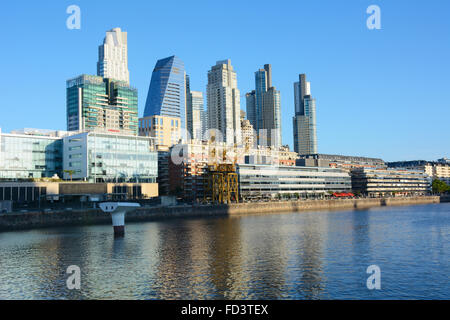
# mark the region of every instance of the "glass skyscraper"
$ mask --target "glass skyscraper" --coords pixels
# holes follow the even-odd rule
[[[186,123],[186,77],[184,64],[182,60],[175,56],[172,56],[164,59],[158,60],[153,71],[145,106],[144,117],[149,117],[155,115],[180,118],[182,130],[187,128]]]
[[[249,93],[246,94],[246,106],[248,119],[255,129],[258,136],[258,143],[269,146],[281,146],[282,142],[281,137],[281,105],[280,92],[276,88],[272,86],[271,64],[266,64],[263,69],[261,69],[255,72],[255,89]]]
[[[316,100],[311,97],[310,88],[310,83],[306,81],[306,74],[299,74],[299,82],[294,83],[295,114],[293,120],[294,142],[294,151],[301,155],[312,154],[317,154],[316,118]]]
[[[99,131],[137,135],[138,133],[138,102],[137,89],[130,87],[128,83],[123,81],[117,81],[112,79],[89,75],[82,75],[78,77],[67,81],[67,131]]]

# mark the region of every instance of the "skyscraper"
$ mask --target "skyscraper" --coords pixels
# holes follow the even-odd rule
[[[191,139],[201,140],[203,136],[204,131],[204,115],[205,111],[204,110],[204,106],[203,93],[198,91],[191,91],[189,94],[187,113],[188,132],[190,133]]]
[[[311,97],[310,88],[310,83],[306,81],[306,74],[299,74],[299,82],[294,83],[295,114],[293,118],[294,144],[294,150],[299,154],[317,154],[316,120],[316,100]]]
[[[204,134],[207,129],[207,125],[206,120],[207,120],[206,113],[204,109],[204,102],[203,93],[199,91],[190,91],[190,79],[188,75],[186,75],[186,94],[187,104],[186,108],[187,130],[189,133],[191,139],[202,140]]]
[[[248,119],[258,134],[258,143],[265,145],[278,147],[282,145],[281,134],[281,107],[280,92],[276,88],[272,86],[271,64],[266,64],[263,69],[261,69],[255,72],[255,89],[249,93],[246,94],[247,110],[247,115]]]
[[[134,135],[138,135],[138,94],[136,89],[129,86],[127,82],[114,80],[97,76],[87,75],[82,75],[67,81],[66,97],[67,111],[67,131],[97,131],[121,133]]]
[[[148,117],[156,115],[161,116],[165,116],[173,118],[180,118],[182,134],[182,138],[186,139],[183,131],[187,128],[186,123],[186,75],[183,61],[174,55],[170,57],[158,60],[153,71],[148,93],[144,113],[144,117]]]
[[[228,60],[218,61],[208,72],[207,97],[208,129],[215,129],[221,132],[224,142],[228,144],[241,144],[240,107],[240,94],[237,85],[237,77],[229,59]]]
[[[129,83],[128,57],[127,52],[127,32],[122,32],[120,28],[114,28],[114,29],[107,31],[103,44],[99,46],[99,58],[97,64],[97,75],[106,78],[122,81]]]

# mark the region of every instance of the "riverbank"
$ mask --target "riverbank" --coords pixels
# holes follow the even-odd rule
[[[168,219],[202,217],[227,216],[235,216],[310,211],[361,209],[384,206],[399,206],[438,203],[442,202],[439,196],[426,196],[422,197],[394,198],[360,199],[346,199],[314,200],[247,203],[224,205],[175,206],[165,207],[143,207],[128,213],[126,217],[126,222],[132,222],[155,221]],[[99,208],[80,211],[72,210],[45,212],[14,213],[0,214],[0,231],[6,231],[53,227],[65,226],[107,224],[111,223],[111,215],[103,213]]]

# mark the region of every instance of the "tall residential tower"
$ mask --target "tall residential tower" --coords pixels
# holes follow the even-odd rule
[[[255,129],[258,136],[258,143],[264,145],[278,147],[282,145],[281,134],[281,109],[280,92],[276,88],[272,86],[271,64],[266,64],[263,69],[261,69],[255,72],[255,90],[246,94],[247,110],[248,119]]]
[[[97,75],[106,78],[122,81],[129,83],[128,57],[127,52],[127,32],[122,32],[120,28],[114,28],[114,29],[107,31],[103,44],[99,46],[99,58],[97,64]]]
[[[215,129],[222,133],[223,141],[227,144],[241,144],[240,107],[240,94],[237,85],[237,77],[229,59],[228,60],[218,61],[208,72],[207,97],[208,129]]]
[[[206,116],[206,112],[204,109],[204,101],[203,92],[190,90],[190,80],[188,75],[186,75],[186,93],[187,105],[186,109],[187,129],[189,133],[191,139],[202,140],[204,134],[207,129]]]
[[[316,118],[316,100],[311,97],[310,88],[310,83],[306,81],[306,74],[299,74],[299,82],[294,83],[295,114],[293,118],[294,148],[295,152],[301,155],[310,154],[317,154]]]

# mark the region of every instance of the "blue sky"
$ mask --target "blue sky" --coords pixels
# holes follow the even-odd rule
[[[142,116],[152,71],[157,59],[176,54],[185,62],[187,72],[190,76],[192,90],[206,91],[207,72],[216,61],[229,58],[238,73],[238,86],[242,95],[254,88],[254,72],[266,63],[272,64],[273,83],[281,92],[283,141],[292,147],[293,85],[300,73],[306,73],[311,85],[312,96],[317,99],[317,131],[319,153],[326,153],[380,157],[387,161],[418,159],[432,160],[445,156],[450,157],[450,18],[450,2],[446,0],[415,1],[397,0],[393,1],[369,0],[267,1],[263,0],[219,1],[214,0],[170,1],[70,1],[19,1],[2,3],[0,22],[2,28],[1,75],[0,126],[4,132],[23,127],[65,129],[65,80],[83,73],[95,74],[98,49],[106,30],[119,27],[128,32],[130,83],[139,90],[139,112]],[[366,26],[366,9],[371,3],[381,7],[381,30],[369,30]],[[81,9],[81,30],[66,29],[66,7],[76,3]],[[245,110],[245,99],[241,98],[241,109]]]

